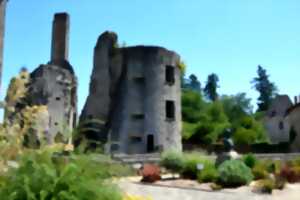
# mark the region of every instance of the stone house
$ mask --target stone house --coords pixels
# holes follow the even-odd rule
[[[291,147],[291,151],[295,152],[299,152],[300,150],[300,103],[298,103],[288,109],[287,112],[286,116],[286,120],[289,124],[290,126],[290,130],[289,134],[291,143],[290,149]]]
[[[273,101],[269,109],[266,113],[266,115],[264,119],[264,124],[268,134],[271,143],[276,144],[282,142],[288,142],[289,140],[289,135],[290,127],[288,122],[286,119],[286,113],[289,108],[293,106],[293,104],[289,97],[286,95],[278,95]]]
[[[274,100],[271,105],[265,116],[264,120],[264,124],[267,132],[270,139],[271,143],[276,144],[283,142],[291,142],[290,149],[291,147],[291,151],[296,152],[300,150],[300,100],[296,96],[294,104],[287,95],[278,95]]]
[[[181,150],[181,85],[180,81],[181,71],[178,65],[181,59],[176,53],[161,47],[149,46],[139,46],[120,48],[117,45],[117,34],[110,32],[105,32],[99,38],[95,48],[94,59],[94,66],[91,78],[90,91],[80,118],[81,125],[92,121],[93,127],[86,134],[89,139],[106,142],[107,151],[116,153],[137,154],[166,150],[172,148]]]

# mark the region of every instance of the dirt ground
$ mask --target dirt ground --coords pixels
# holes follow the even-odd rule
[[[219,191],[211,191],[209,184],[198,184],[194,181],[184,180],[178,180],[160,181],[154,184],[143,184],[139,182],[140,178],[132,178],[120,180],[118,184],[123,191],[129,194],[150,197],[154,200],[217,200],[283,200],[300,200],[300,184],[287,185],[285,189],[281,191],[277,190],[273,191],[273,195],[267,195],[259,194],[252,192],[253,188],[248,186],[242,187],[235,189],[226,189]]]

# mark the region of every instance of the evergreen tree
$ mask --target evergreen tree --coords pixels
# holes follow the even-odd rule
[[[210,74],[208,77],[205,88],[204,89],[205,96],[210,100],[212,101],[216,101],[218,98],[217,88],[219,88],[218,81],[219,83],[219,79],[217,75],[213,73],[214,74]]]
[[[273,99],[277,93],[277,88],[273,82],[270,82],[269,77],[269,76],[264,68],[262,68],[259,64],[257,72],[258,76],[259,77],[255,77],[252,82],[253,86],[260,94],[257,105],[258,105],[258,111],[267,111]]]
[[[189,76],[190,82],[190,88],[195,91],[201,93],[201,84],[196,75],[192,74]]]

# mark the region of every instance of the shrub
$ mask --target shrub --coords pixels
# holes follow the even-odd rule
[[[257,187],[259,188],[257,188],[260,192],[264,193],[271,194],[272,192],[276,187],[275,181],[271,179],[264,179],[260,180],[257,184],[258,184]]]
[[[300,182],[300,167],[290,166],[287,165],[285,166],[281,169],[280,176],[290,183],[293,183]]]
[[[197,168],[197,164],[203,164],[205,169],[205,166],[212,165],[214,165],[214,162],[208,158],[201,154],[197,153],[187,153],[189,154],[184,154],[184,164],[181,174],[184,177],[182,178],[193,179],[197,179],[198,170]]]
[[[290,161],[289,160],[287,164],[290,166],[297,167],[297,166],[300,167],[300,158],[299,157],[297,158]]]
[[[218,169],[219,174],[220,178],[219,177],[220,184],[221,184],[226,187],[235,187],[244,185],[248,184],[253,180],[253,176],[250,168],[245,165],[242,161],[238,160],[228,160],[221,164]]]
[[[168,151],[164,153],[163,153],[161,157],[161,162],[160,164],[168,170],[169,170],[173,173],[180,173],[182,170],[184,165],[184,161],[182,153],[175,151]]]
[[[219,176],[218,177],[218,172],[214,165],[208,165],[207,167],[206,165],[202,171],[198,173],[198,177],[197,175],[198,182],[203,183],[215,182],[217,181]]]
[[[244,156],[243,157],[242,159],[243,161],[248,167],[252,169],[255,165],[256,165],[257,161],[256,157],[252,154],[248,154]]]
[[[264,165],[260,164],[257,164],[257,166],[256,164],[252,170],[253,176],[254,174],[254,179],[256,180],[265,179],[269,177],[269,173],[268,172]]]
[[[88,156],[53,157],[53,154],[47,151],[37,151],[35,152],[29,152],[25,153],[19,163],[19,167],[9,170],[6,176],[1,176],[1,180],[0,195],[2,200],[7,200],[30,199],[34,200],[47,199],[59,199],[86,200],[92,199],[99,200],[120,200],[122,197],[118,189],[113,185],[106,181],[110,176],[109,169],[94,161]]]

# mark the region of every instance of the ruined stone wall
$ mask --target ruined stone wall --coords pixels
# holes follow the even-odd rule
[[[151,47],[141,46],[125,48],[120,48],[116,47],[117,37],[114,33],[106,32],[100,36],[95,49],[93,73],[91,77],[90,92],[83,110],[81,117],[81,122],[95,119],[102,122],[102,127],[100,126],[88,133],[94,135],[91,138],[96,140],[103,137],[109,140],[108,144],[110,151],[134,154],[135,153],[143,153],[169,149],[173,148],[181,150],[181,105],[180,70],[177,66],[180,58],[177,54],[160,47]],[[167,67],[172,75],[166,80]],[[171,118],[167,116],[167,107],[171,108],[170,114]],[[167,106],[167,102],[171,102],[171,106]]]
[[[179,56],[175,53],[159,47],[148,47],[141,46],[137,47],[123,48],[124,60],[123,66],[126,66],[126,76],[123,77],[120,92],[121,94],[118,99],[121,105],[115,110],[112,125],[111,139],[114,144],[119,144],[121,152],[132,153],[145,153],[160,150],[165,150],[171,148],[175,148],[181,150],[181,106],[180,71],[176,64],[179,62]],[[173,101],[175,110],[174,119],[168,119],[166,113],[166,101]],[[174,83],[168,83],[166,80],[166,66],[174,67]]]
[[[49,115],[49,142],[53,143],[57,135],[60,134],[60,138],[68,138],[67,134],[75,127],[77,118],[77,79],[73,69],[68,60],[69,27],[70,25],[68,13],[58,13],[54,15],[53,25],[52,40],[51,61],[46,65],[40,65],[35,71],[31,73],[31,79],[29,88],[28,102],[32,105],[43,105],[47,107]]]
[[[32,105],[43,105],[47,106],[50,118],[49,125],[49,131],[48,129],[50,135],[49,140],[51,144],[54,140],[55,136],[60,132],[63,136],[69,129],[70,131],[73,127],[74,115],[76,112],[76,107],[73,106],[72,101],[75,98],[72,93],[73,88],[76,87],[76,80],[71,73],[67,70],[63,69],[59,66],[51,65],[41,65],[38,69],[31,74],[32,78],[30,85],[30,101]]]

